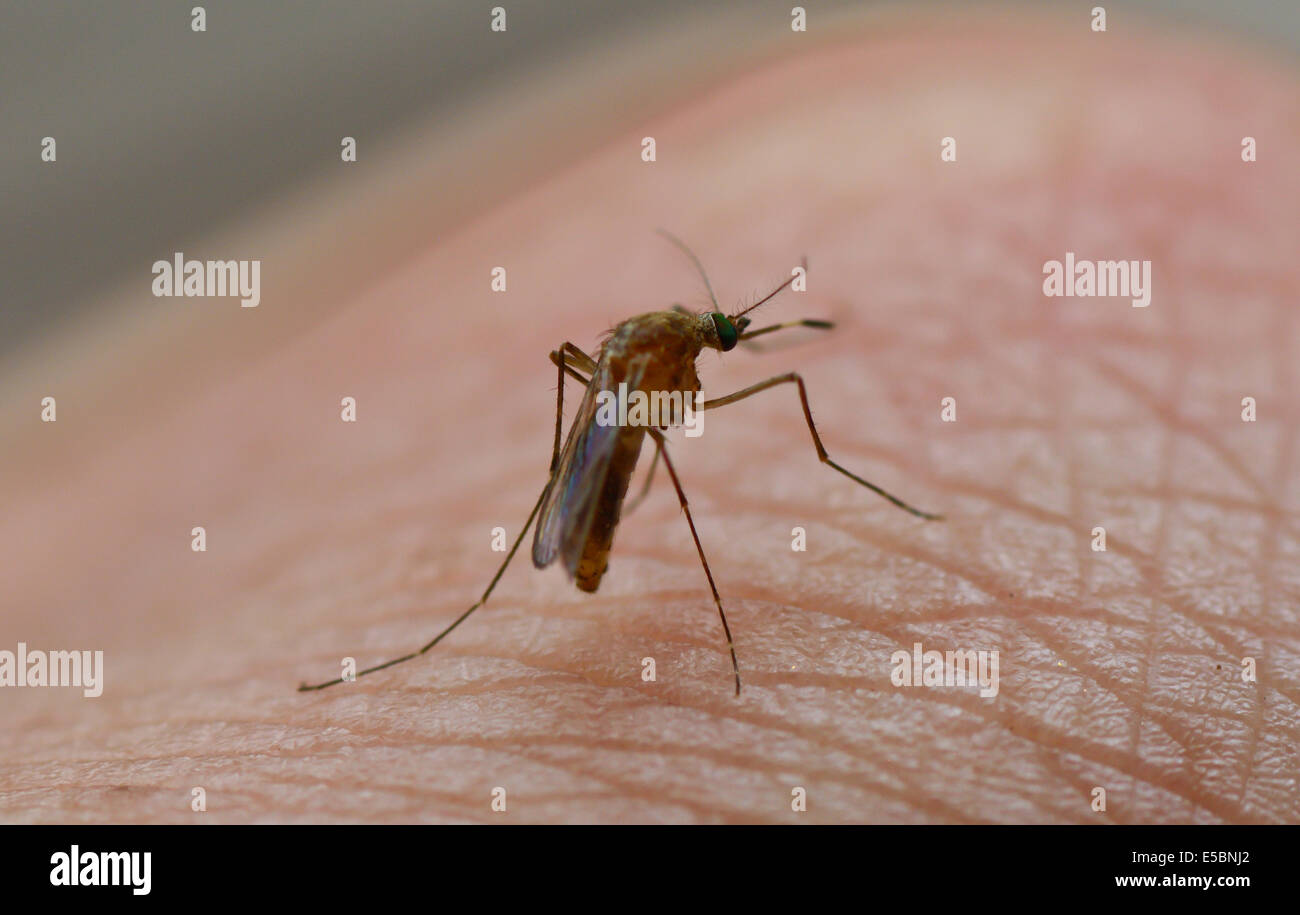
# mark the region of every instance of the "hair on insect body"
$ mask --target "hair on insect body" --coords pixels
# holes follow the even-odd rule
[[[540,570],[560,558],[570,579],[583,591],[596,592],[606,571],[614,534],[622,513],[630,480],[646,437],[650,436],[656,451],[637,504],[645,496],[661,458],[670,477],[685,517],[725,634],[737,696],[741,688],[739,666],[730,627],[679,477],[667,450],[663,430],[681,419],[676,415],[656,423],[601,422],[598,404],[616,399],[620,418],[636,393],[680,392],[683,402],[701,392],[695,361],[705,348],[727,353],[743,342],[783,329],[800,326],[828,330],[834,326],[826,320],[801,319],[750,330],[749,314],[794,282],[795,274],[753,304],[731,315],[723,314],[699,259],[677,237],[660,230],[698,268],[713,307],[698,315],[680,306],[629,318],[610,330],[595,358],[567,340],[549,355],[558,375],[555,431],[548,479],[523,528],[479,600],[419,649],[360,671],[356,678],[423,656],[487,601],[535,520],[532,562]],[[814,425],[803,378],[793,372],[772,377],[723,397],[703,401],[701,410],[717,409],[786,383],[796,385],[809,432],[820,461],[900,508],[925,520],[940,520],[942,516],[917,509],[831,460]],[[586,390],[561,448],[565,377],[576,379]],[[354,679],[338,678],[314,685],[300,684],[299,691],[318,690]]]

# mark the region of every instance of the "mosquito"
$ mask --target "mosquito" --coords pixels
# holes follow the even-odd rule
[[[796,279],[795,272],[768,295],[734,314],[723,314],[700,260],[679,238],[658,230],[690,259],[704,281],[713,309],[697,314],[679,305],[627,319],[608,332],[595,358],[568,340],[549,354],[558,374],[555,432],[548,480],[521,531],[479,600],[420,649],[358,672],[356,677],[372,674],[426,654],[487,601],[531,527],[537,521],[532,551],[533,565],[541,570],[560,557],[571,580],[583,591],[595,593],[606,571],[614,534],[622,513],[629,483],[647,434],[657,449],[641,492],[629,509],[646,496],[658,462],[662,460],[675,489],[720,618],[732,666],[736,697],[741,690],[739,665],[729,624],[679,477],[667,451],[664,432],[669,426],[600,424],[596,421],[598,396],[602,391],[682,392],[684,398],[701,391],[695,362],[705,348],[727,353],[743,342],[790,327],[833,329],[832,322],[813,319],[794,320],[751,330],[748,314],[775,297]],[[918,509],[831,460],[813,421],[804,381],[797,372],[778,375],[728,395],[702,402],[702,410],[721,408],[783,384],[796,385],[809,431],[820,461],[907,512],[925,520],[942,520],[942,516]],[[561,449],[565,376],[583,384],[586,392]],[[340,677],[323,683],[299,686],[299,691],[318,690],[352,680]]]

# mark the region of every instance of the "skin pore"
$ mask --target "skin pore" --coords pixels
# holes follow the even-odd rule
[[[1300,241],[1295,72],[1212,38],[1121,29],[1099,36],[1072,22],[898,24],[815,45],[716,84],[441,236],[324,317],[299,307],[295,332],[260,354],[243,342],[277,319],[274,293],[211,336],[190,333],[165,359],[140,359],[131,335],[68,335],[38,386],[58,395],[59,422],[44,428],[25,400],[20,435],[5,437],[0,542],[12,572],[1,648],[104,649],[105,694],[33,689],[0,691],[2,818],[22,822],[1294,822],[1300,814],[1300,538],[1298,452]],[[808,292],[779,295],[754,320],[834,319],[834,331],[791,330],[698,362],[707,398],[798,370],[830,458],[945,521],[912,518],[818,462],[793,384],[708,412],[703,436],[668,440],[734,635],[745,692],[735,699],[725,641],[686,523],[662,466],[648,499],[621,522],[599,592],[580,594],[557,567],[533,571],[524,548],[486,605],[427,656],[354,683],[302,695],[294,687],[338,675],[343,655],[365,667],[418,647],[479,598],[503,555],[490,549],[495,526],[512,542],[546,480],[553,434],[556,370],[546,355],[568,338],[593,354],[601,332],[634,313],[706,301],[694,269],[652,231],[660,225],[683,237],[703,261],[724,310],[773,288],[807,254]],[[1042,265],[1069,252],[1088,258],[1152,260],[1152,300],[1043,296]],[[924,648],[999,650],[1000,692],[891,685],[892,653]],[[94,356],[118,367],[111,400],[94,377],[60,386],[58,373]],[[169,397],[198,353],[228,361],[229,372]],[[358,423],[339,421],[342,397],[356,397]],[[1256,137],[1260,161],[1241,162],[1242,137]],[[495,265],[508,267],[508,292],[489,288]],[[656,137],[657,161],[641,161],[640,137]],[[206,527],[207,552],[190,551],[193,526]],[[630,490],[635,495],[653,452],[648,441]],[[1256,398],[1259,421],[1242,422],[1242,397]],[[807,812],[791,811],[793,788],[807,790]],[[958,160],[941,161],[940,140],[952,136]],[[207,813],[191,811],[193,788],[205,789]],[[508,811],[490,809],[495,787],[506,788]],[[570,416],[582,392],[571,380],[564,395]],[[792,528],[806,530],[807,551],[791,550]],[[1243,658],[1254,658],[1257,680],[1242,682]]]

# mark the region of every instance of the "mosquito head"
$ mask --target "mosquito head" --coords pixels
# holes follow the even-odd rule
[[[700,327],[705,345],[726,352],[732,350],[738,343],[741,335],[750,322],[747,317],[729,317],[719,312],[710,312],[700,316]]]

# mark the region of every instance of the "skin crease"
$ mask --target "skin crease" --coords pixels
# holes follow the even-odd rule
[[[1100,37],[1073,23],[901,24],[773,60],[705,92],[444,236],[326,319],[128,433],[78,431],[81,389],[60,389],[58,424],[9,443],[0,542],[14,575],[1,647],[104,648],[108,686],[95,701],[61,689],[0,693],[0,815],[6,822],[1295,822],[1300,814],[1300,545],[1297,378],[1300,350],[1296,76],[1219,40],[1117,28]],[[702,437],[669,441],[734,632],[745,692],[736,700],[718,617],[666,473],[619,530],[599,593],[580,594],[557,567],[533,571],[526,542],[489,603],[424,659],[313,695],[293,688],[337,675],[344,654],[366,666],[418,647],[477,599],[502,557],[488,548],[496,525],[514,538],[547,477],[557,374],[546,353],[568,339],[592,353],[602,331],[634,313],[706,301],[692,266],[651,231],[660,225],[680,234],[703,260],[725,311],[769,291],[807,254],[809,291],[783,294],[754,314],[755,326],[801,317],[834,318],[835,332],[796,330],[698,362],[706,396],[720,396],[788,370],[801,371],[826,449],[842,465],[948,521],[918,521],[818,463],[792,384],[707,414]],[[1153,300],[1043,297],[1042,264],[1069,251],[1083,258],[1152,260]],[[924,647],[1000,650],[1000,692],[891,686],[891,653]],[[358,398],[358,424],[338,421],[342,396]],[[165,391],[176,376],[145,368],[141,382]],[[509,292],[489,291],[489,270],[508,266]],[[188,550],[192,525],[207,527],[208,552]],[[657,162],[639,160],[643,135],[657,138]],[[1257,398],[1259,421],[1241,422],[1242,397]],[[1260,161],[1240,161],[1245,135],[1257,138]],[[942,137],[957,138],[957,162],[940,162]],[[940,422],[941,398],[956,398],[957,422]],[[207,813],[190,812],[192,787],[206,789]],[[489,809],[494,787],[507,788],[508,812]],[[807,552],[791,551],[792,527],[807,529]],[[791,811],[793,787],[807,789],[807,812]],[[1242,682],[1242,658],[1256,659],[1258,682]],[[1093,527],[1107,529],[1107,552],[1091,550]],[[238,346],[194,335],[183,348]],[[643,657],[656,659],[657,681],[640,680]],[[570,416],[582,393],[572,380],[564,391]]]

